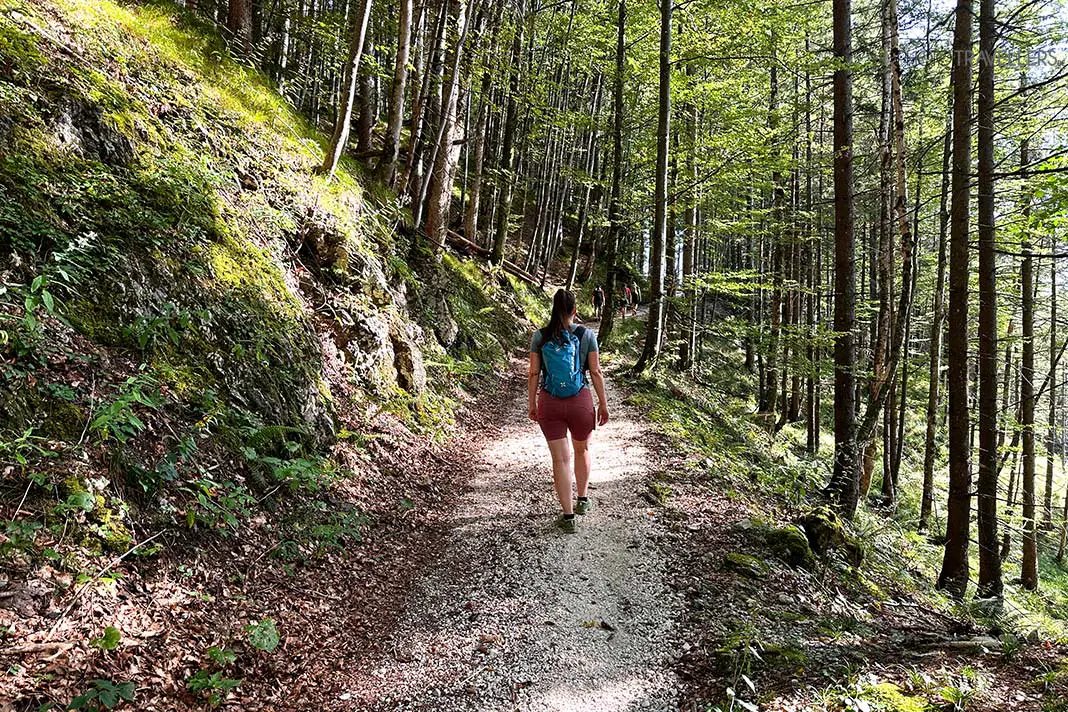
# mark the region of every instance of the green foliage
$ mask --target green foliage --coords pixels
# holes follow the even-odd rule
[[[92,680],[90,690],[74,698],[65,709],[72,710],[83,710],[87,712],[98,712],[102,710],[109,710],[117,708],[124,702],[133,702],[135,697],[135,687],[133,682],[115,683],[109,680],[101,679]]]
[[[388,395],[384,408],[399,418],[407,427],[428,437],[436,443],[441,443],[447,437],[458,402],[450,395],[430,389],[419,395],[412,395],[398,388]],[[457,373],[465,372],[469,375],[485,372],[484,365],[465,369],[463,362],[447,356],[445,361],[427,363],[428,371],[435,374],[452,372]]]
[[[446,253],[441,260],[450,285],[449,304],[460,331],[452,355],[461,358],[469,354],[475,362],[491,364],[499,360],[508,348],[519,342],[525,333],[521,321],[530,318],[540,321],[542,316],[547,320],[544,295],[522,282],[510,281],[510,275],[488,268],[475,260],[464,261]],[[502,279],[509,289],[502,287]]]
[[[49,283],[47,275],[39,274],[33,278],[29,285],[0,285],[0,353],[9,350],[15,357],[32,361],[40,360],[47,345],[43,320],[49,317],[62,320],[57,311],[56,297],[48,287]]]
[[[51,343],[42,330],[48,321],[67,319],[76,330],[97,344],[131,346],[153,356],[153,365],[199,388],[220,379],[244,398],[254,391],[261,410],[280,420],[300,418],[302,404],[294,401],[318,375],[317,347],[303,318],[303,308],[284,282],[276,255],[245,240],[252,230],[278,244],[295,232],[303,200],[333,207],[347,236],[359,234],[351,207],[360,190],[346,173],[330,185],[313,181],[323,194],[311,198],[306,173],[317,147],[304,142],[315,133],[289,109],[260,76],[230,61],[200,56],[219,38],[174,21],[172,7],[59,0],[46,14],[31,4],[26,24],[2,22],[4,47],[32,57],[37,76],[17,71],[0,93],[0,112],[13,121],[0,152],[0,252],[14,248],[26,286],[9,287],[7,296],[0,294],[0,351],[16,351],[25,359]],[[79,26],[79,63],[68,63],[63,55],[28,51],[37,44],[28,28],[58,22]],[[62,146],[40,116],[72,112],[75,141],[80,129],[96,132],[102,144],[123,147],[112,156]],[[278,193],[247,192],[234,204],[235,171],[252,164]],[[100,427],[99,435],[121,439],[138,430],[139,415],[118,405],[104,420],[118,416],[118,429]],[[144,80],[131,84],[108,71],[119,66]],[[156,111],[162,95],[175,112]],[[242,132],[242,141],[232,141],[232,132]]]
[[[242,680],[226,678],[223,672],[213,672],[201,669],[187,680],[187,686],[190,691],[201,695],[211,707],[217,707],[223,702],[228,694],[242,684]]]
[[[277,647],[280,641],[279,634],[273,619],[269,618],[265,618],[257,622],[246,627],[246,633],[250,644],[255,648],[268,653],[273,652]]]
[[[53,458],[57,455],[52,449],[48,448],[46,439],[33,434],[33,428],[28,428],[19,433],[6,433],[0,430],[0,462],[11,463],[18,467],[19,472],[40,488],[45,486],[47,482],[45,475],[32,469],[33,464],[49,458]]]
[[[95,508],[97,503],[96,498],[93,494],[79,485],[71,490],[60,506],[63,509],[80,511],[85,513],[92,512]]]
[[[523,314],[528,321],[536,325],[544,325],[550,319],[551,303],[544,292],[513,275],[505,272],[505,277],[510,285],[512,291],[515,295]]]
[[[232,535],[240,530],[242,521],[249,517],[256,500],[242,484],[226,480],[218,481],[205,475],[179,488],[193,499],[186,511],[186,523],[192,529],[199,523],[226,535]]]
[[[41,523],[29,520],[10,520],[3,523],[4,540],[0,544],[0,556],[10,556],[11,554],[33,552],[38,534],[43,527]]]
[[[127,463],[126,468],[127,481],[135,485],[144,493],[153,494],[164,484],[174,482],[179,479],[179,468],[194,465],[194,458],[198,451],[196,438],[192,435],[188,435],[179,439],[173,447],[169,447],[154,465],[150,469],[135,463]]]
[[[139,409],[158,409],[162,403],[158,382],[150,374],[142,374],[127,379],[119,393],[112,400],[102,403],[95,412],[89,428],[98,435],[100,441],[106,441],[111,437],[123,444],[143,431],[146,426],[139,414]]]
[[[1043,712],[1068,712],[1068,664],[1060,661],[1056,666],[1046,670],[1034,681],[1043,687]]]
[[[755,667],[763,661],[761,653],[763,646],[756,628],[745,622],[731,621],[731,630],[724,636],[717,649],[717,653],[726,660],[729,684],[726,691],[728,702],[727,709],[732,709],[737,706],[752,712],[756,712],[756,704],[744,700],[744,696],[754,696],[757,690],[752,678]],[[739,687],[743,684],[748,688],[748,692],[738,693]]]
[[[338,478],[339,474],[337,470],[327,459],[314,455],[301,456],[306,449],[302,443],[286,440],[279,445],[283,456],[259,454],[255,448],[246,446],[242,448],[242,453],[251,467],[266,474],[269,482],[286,487],[292,492],[317,492]]]
[[[670,485],[664,482],[655,481],[648,484],[648,490],[651,497],[656,503],[662,506],[666,504],[670,500],[672,493]]]
[[[208,651],[209,657],[217,664],[221,667],[225,667],[236,661],[236,654],[231,650],[227,648],[211,647]]]
[[[272,552],[272,556],[288,561],[303,560],[305,556],[320,557],[330,552],[344,550],[346,546],[362,541],[364,531],[371,522],[371,518],[359,510],[337,511],[336,506],[323,501],[315,500],[295,510],[285,522],[286,539],[280,542]]]
[[[38,47],[37,38],[18,31],[5,24],[0,26],[0,57],[5,58],[5,70],[14,77],[27,78],[39,70],[45,59]]]
[[[953,712],[963,712],[971,708],[977,697],[986,685],[986,677],[978,672],[973,668],[966,666],[961,669],[959,674],[955,675],[943,685],[938,692],[940,697]]]
[[[99,637],[90,641],[91,645],[105,651],[115,650],[119,645],[121,641],[121,635],[118,629],[112,626],[108,626],[104,630],[103,634]]]
[[[181,345],[185,333],[194,326],[194,319],[198,319],[200,328],[210,328],[211,313],[208,309],[201,310],[195,314],[181,309],[171,302],[164,305],[162,313],[152,316],[138,316],[125,330],[127,337],[134,341],[141,350],[154,350],[166,345],[176,347]]]

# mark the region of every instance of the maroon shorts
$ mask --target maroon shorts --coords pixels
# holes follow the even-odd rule
[[[538,421],[543,433],[548,441],[565,438],[570,431],[573,440],[586,441],[595,428],[596,415],[591,392],[588,387],[584,387],[577,395],[567,398],[557,398],[542,390],[538,396]]]

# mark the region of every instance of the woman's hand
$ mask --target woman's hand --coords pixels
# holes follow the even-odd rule
[[[610,416],[609,407],[608,409],[607,403],[602,402],[598,408],[598,425],[602,427],[608,423]]]
[[[538,415],[537,406],[536,402],[528,404],[528,415],[530,420],[536,422],[538,421]]]

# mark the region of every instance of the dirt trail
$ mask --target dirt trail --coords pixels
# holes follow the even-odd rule
[[[658,468],[657,435],[637,414],[622,404],[620,393],[609,385],[612,421],[593,435],[592,512],[580,518],[578,534],[560,534],[553,525],[558,508],[551,486],[551,469],[545,444],[538,427],[527,419],[520,363],[515,362],[517,377],[505,397],[512,401],[498,429],[472,445],[471,487],[453,511],[448,545],[437,564],[418,577],[396,630],[383,647],[388,653],[353,671],[340,698],[354,710],[513,710],[613,712],[675,709],[679,685],[670,667],[675,623],[684,605],[666,586],[666,555],[656,542],[657,523],[640,497],[647,476]]]

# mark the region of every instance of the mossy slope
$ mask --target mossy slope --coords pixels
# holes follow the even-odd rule
[[[337,435],[358,432],[366,405],[385,402],[416,416],[410,425],[442,420],[453,380],[435,389],[436,376],[475,360],[464,372],[483,370],[515,343],[525,311],[513,284],[484,268],[450,259],[443,264],[423,255],[406,234],[404,213],[379,185],[371,202],[358,166],[345,160],[332,180],[314,175],[324,137],[277,94],[264,77],[233,59],[215,29],[168,3],[64,0],[28,3],[0,0],[0,284],[0,421],[0,461],[18,463],[10,494],[20,496],[28,479],[41,487],[30,495],[57,492],[71,469],[82,480],[108,470],[100,492],[110,491],[119,510],[127,494],[194,479],[189,496],[228,499],[228,514],[246,509],[245,476],[253,488],[265,456],[315,463],[330,455]],[[273,453],[248,444],[264,431],[287,433]],[[411,254],[423,267],[408,267]],[[528,308],[538,295],[526,293]]]

